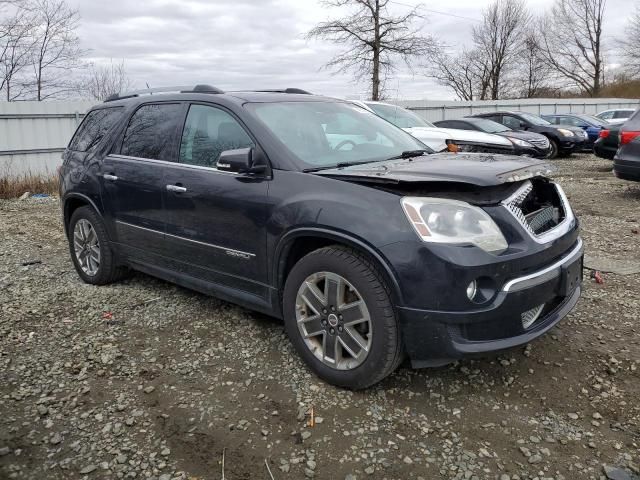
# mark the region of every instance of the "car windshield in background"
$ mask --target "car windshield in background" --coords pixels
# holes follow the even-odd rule
[[[607,126],[610,124],[609,123],[597,117],[591,115],[585,114],[576,115],[588,123],[595,126]]]
[[[529,122],[535,125],[539,125],[542,126],[546,125],[550,125],[551,123],[538,116],[526,113],[520,113],[520,116]]]
[[[367,106],[371,108],[374,112],[386,120],[401,128],[410,128],[421,127],[434,128],[434,125],[411,112],[401,107],[390,105],[368,103]]]
[[[407,151],[425,150],[430,151],[424,144],[395,126],[363,108],[351,104],[336,102],[279,102],[277,103],[251,103],[246,105],[268,128],[278,139],[301,163],[301,168],[323,168],[346,164],[379,161],[398,156]]]
[[[513,130],[501,124],[488,119],[478,118],[472,119],[464,119],[477,126],[481,130],[486,133],[499,133],[511,131]]]

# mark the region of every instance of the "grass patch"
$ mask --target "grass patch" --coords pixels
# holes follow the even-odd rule
[[[5,199],[18,198],[26,192],[33,194],[41,193],[53,195],[58,193],[59,180],[57,174],[34,174],[31,173],[14,176],[8,176],[0,177],[0,198]]]

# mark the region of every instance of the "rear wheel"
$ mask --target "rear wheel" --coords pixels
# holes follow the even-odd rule
[[[356,389],[365,388],[378,382],[394,371],[402,359],[401,337],[389,292],[382,275],[368,259],[353,250],[338,246],[332,246],[317,250],[305,256],[293,267],[286,281],[283,302],[286,331],[298,353],[319,377],[334,385]]]
[[[119,279],[126,273],[127,269],[116,265],[114,256],[109,245],[108,238],[102,219],[92,208],[85,206],[74,211],[69,224],[69,245],[71,257],[77,272],[84,282],[99,285],[110,283]]]

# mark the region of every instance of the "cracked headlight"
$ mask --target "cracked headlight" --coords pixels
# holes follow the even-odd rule
[[[498,252],[506,249],[508,245],[500,229],[486,212],[477,207],[461,201],[429,197],[403,197],[401,202],[408,219],[421,239],[426,242],[453,244],[473,244],[488,252]]]
[[[560,128],[558,130],[563,136],[568,137],[573,137],[574,135],[575,134],[571,131],[566,129]]]

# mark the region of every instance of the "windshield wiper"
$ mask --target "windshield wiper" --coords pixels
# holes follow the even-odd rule
[[[315,172],[328,169],[341,168],[357,165],[372,163],[383,161],[384,160],[364,160],[366,161],[344,162],[340,162],[336,164],[328,166],[309,168],[303,170],[304,173]]]
[[[408,159],[410,158],[424,155],[426,153],[431,153],[427,150],[411,150],[407,151],[403,151],[401,154],[389,158],[386,160],[404,159]]]

